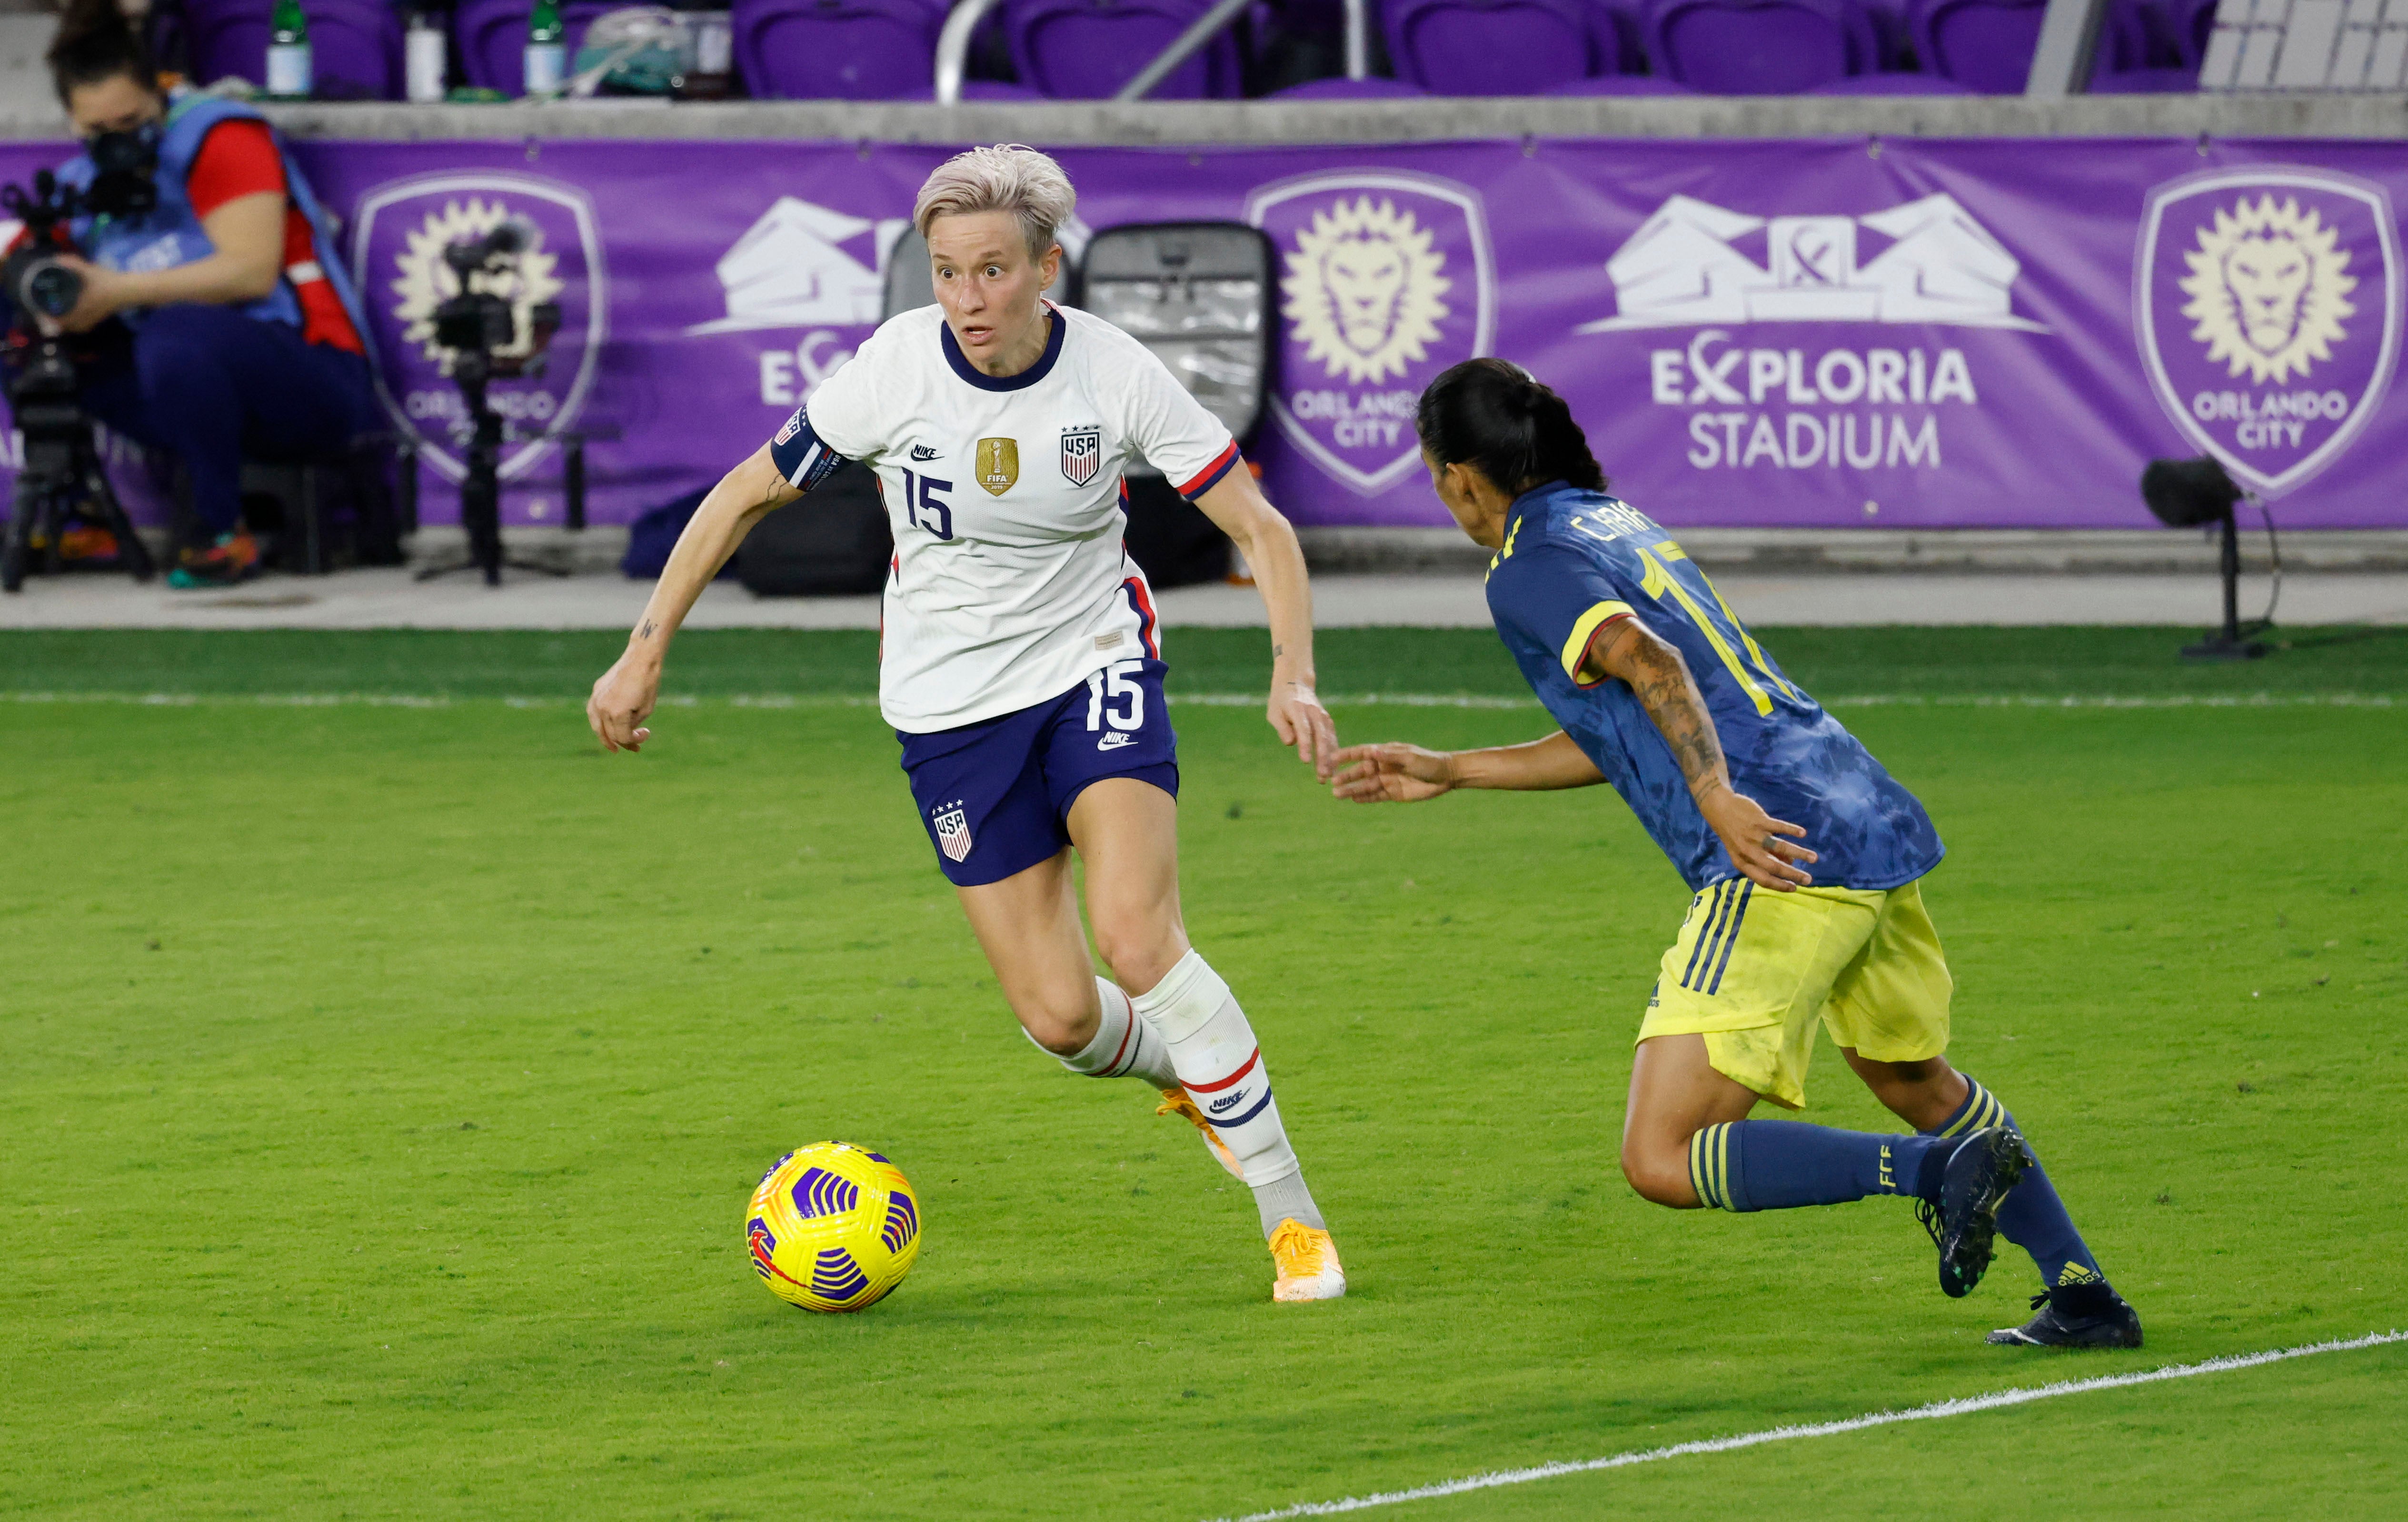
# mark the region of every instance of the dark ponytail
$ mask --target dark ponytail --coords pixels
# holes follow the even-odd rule
[[[1454,365],[1433,380],[1419,400],[1414,425],[1422,446],[1440,465],[1459,463],[1478,468],[1498,489],[1512,496],[1558,478],[1584,491],[1604,491],[1607,482],[1565,400],[1517,365],[1498,358],[1480,358]]]
[[[157,71],[147,46],[113,0],[69,0],[46,57],[59,99],[64,105],[74,89],[125,76],[150,92],[158,89]]]

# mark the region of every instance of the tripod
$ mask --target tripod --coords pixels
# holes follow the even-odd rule
[[[2249,636],[2264,633],[2272,624],[2272,616],[2245,626],[2240,621],[2238,610],[2238,583],[2240,573],[2239,537],[2233,509],[2228,505],[2220,517],[2220,567],[2223,616],[2221,628],[2198,643],[2183,648],[2183,658],[2193,661],[2233,661],[2261,658],[2269,652],[2267,645]]]
[[[506,435],[505,420],[488,401],[487,387],[492,376],[492,356],[481,350],[455,351],[453,375],[472,422],[461,491],[461,523],[468,540],[465,555],[454,561],[424,566],[415,576],[422,582],[460,571],[477,569],[489,587],[499,587],[503,567],[564,577],[571,574],[568,567],[508,556],[500,535],[500,454]],[[571,527],[581,527],[581,449],[571,462]]]
[[[24,443],[24,464],[17,478],[5,540],[0,542],[0,591],[21,591],[36,539],[45,540],[42,573],[54,576],[60,571],[62,536],[71,515],[93,519],[115,537],[122,563],[137,581],[148,582],[156,573],[155,562],[126,515],[100,464],[90,420],[75,397],[75,372],[55,339],[42,342],[14,388],[12,405]]]

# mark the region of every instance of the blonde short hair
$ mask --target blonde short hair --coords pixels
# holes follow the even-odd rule
[[[941,164],[924,181],[915,202],[913,224],[924,238],[937,217],[992,211],[1007,211],[1017,217],[1032,258],[1040,258],[1055,244],[1057,229],[1074,213],[1077,193],[1060,165],[1049,155],[1023,145],[1004,144],[968,149]]]

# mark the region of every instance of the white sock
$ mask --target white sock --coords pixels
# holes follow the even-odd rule
[[[1131,1001],[1125,992],[1106,979],[1096,978],[1102,1016],[1096,1037],[1075,1056],[1057,1058],[1068,1071],[1091,1077],[1138,1076],[1158,1089],[1174,1088],[1178,1081],[1164,1039],[1149,1023],[1137,1017]]]
[[[1193,949],[1153,989],[1134,1001],[1137,1014],[1162,1035],[1180,1083],[1211,1120],[1240,1163],[1263,1216],[1266,1234],[1283,1218],[1295,1217],[1318,1230],[1326,1226],[1301,1182],[1299,1162],[1285,1134],[1254,1033],[1226,985]]]

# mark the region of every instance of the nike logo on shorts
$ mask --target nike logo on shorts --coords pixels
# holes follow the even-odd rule
[[[910,451],[910,458],[915,462],[929,462],[938,459],[938,452],[930,447],[914,445]]]
[[[1105,734],[1098,740],[1096,748],[1100,751],[1122,747],[1134,743],[1136,737],[1130,733],[1116,732]]]

